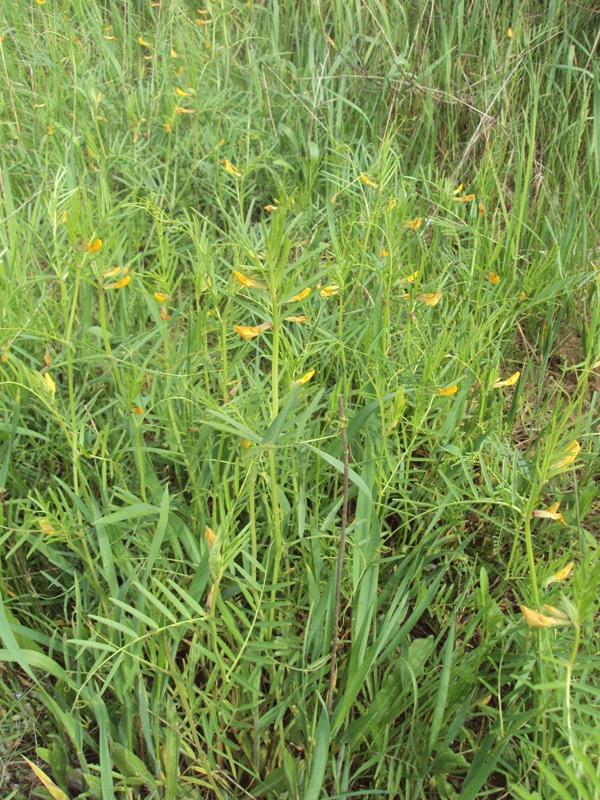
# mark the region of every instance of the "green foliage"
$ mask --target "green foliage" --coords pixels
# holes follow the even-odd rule
[[[600,798],[600,743],[596,732],[599,671],[595,642],[600,573],[598,491],[600,78],[595,58],[599,15],[584,3],[330,1],[192,2],[1,2],[0,327],[0,755],[10,774],[8,797],[55,796],[176,800],[191,798],[489,797]],[[351,464],[337,677],[331,714],[327,710],[344,469],[338,395],[344,399]],[[533,630],[525,624],[520,605],[565,624]],[[49,782],[43,790],[21,755],[36,763]],[[563,582],[551,578],[573,560],[573,575]],[[533,514],[559,501],[553,517]]]

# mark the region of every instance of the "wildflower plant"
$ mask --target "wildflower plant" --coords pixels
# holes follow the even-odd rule
[[[467,10],[446,0],[425,18],[417,4],[321,4],[281,2],[271,14],[260,3],[144,4],[60,4],[38,0],[26,8],[5,2],[0,44],[4,104],[0,199],[0,728],[3,759],[25,793],[40,785],[51,796],[188,798],[361,796],[466,798],[514,791],[520,798],[598,796],[600,740],[595,731],[599,562],[597,539],[597,408],[600,325],[597,240],[600,227],[595,13],[584,4],[471,4]]]

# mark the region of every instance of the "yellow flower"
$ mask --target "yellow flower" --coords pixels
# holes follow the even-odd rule
[[[556,521],[561,521],[566,526],[562,513],[558,512],[559,505],[558,501],[552,504],[545,510],[539,509],[534,510],[532,514],[533,517],[549,519]]]
[[[434,389],[435,393],[439,395],[444,397],[454,395],[458,389],[458,385],[452,385],[447,387],[439,389]]]
[[[510,26],[507,31],[507,37],[510,38],[514,38],[514,33],[512,28]]]
[[[336,284],[332,284],[324,287],[320,290],[321,297],[326,298],[330,297],[337,294],[340,290],[340,286]]]
[[[516,384],[519,379],[520,375],[520,371],[516,371],[518,372],[513,373],[510,377],[504,380],[498,381],[493,384],[493,388],[498,388],[506,386],[512,386]]]
[[[550,468],[552,471],[562,469],[570,465],[576,458],[581,448],[579,442],[573,439],[565,449],[562,457],[551,463]]]
[[[550,606],[543,606],[551,612],[558,612],[559,616],[547,616],[533,610],[521,604],[521,610],[528,625],[535,627],[552,627],[558,625],[567,624],[570,622],[567,616]]]
[[[138,40],[137,40],[139,44],[146,47],[150,47],[151,45],[145,41],[142,37],[138,37]]]
[[[174,48],[171,48],[170,53],[171,58],[178,58],[179,56],[177,52],[176,52]]]
[[[211,550],[214,543],[216,539],[216,534],[209,526],[205,526],[205,537],[207,545],[209,550]]]
[[[417,269],[415,272],[405,278],[404,278],[400,280],[400,284],[409,283],[413,283],[418,276],[419,272]]]
[[[262,281],[260,281],[245,275],[239,271],[233,270],[233,274],[240,284],[246,287],[261,289],[266,289],[267,285]]]
[[[241,441],[242,446],[245,448],[249,448],[251,445],[251,444],[250,440],[249,440],[242,438]]]
[[[484,216],[486,212],[485,213],[485,208],[483,204],[484,203],[480,203],[479,202],[478,207],[479,216]]]
[[[105,35],[102,37],[106,40],[112,41],[116,41],[116,36],[112,35]]]
[[[298,323],[303,323],[308,321],[308,317],[304,316],[300,315],[302,316],[293,316],[285,317],[284,320],[289,322]]]
[[[0,357],[0,362],[4,363],[8,361],[9,357],[9,352],[7,348],[2,348],[2,351]]]
[[[381,258],[384,258],[388,256],[389,255],[389,251],[384,247],[381,251]]]
[[[424,293],[416,295],[416,299],[428,306],[434,306],[438,304],[442,298],[443,295],[441,291],[433,293]]]
[[[187,114],[192,114],[196,112],[192,109],[190,109],[183,107],[179,106],[175,106],[174,109],[175,112],[182,115]]]
[[[163,125],[164,128],[167,133],[171,133],[173,129],[172,126],[172,124],[168,122],[163,123]]]
[[[552,576],[546,581],[546,587],[555,582],[562,582],[568,579],[571,575],[573,571],[574,562],[570,562],[564,567]]]
[[[43,377],[44,380],[46,384],[50,390],[51,394],[54,395],[56,391],[56,385],[49,372],[46,372]]]
[[[85,240],[82,247],[86,252],[91,253],[96,253],[102,248],[103,244],[101,239],[97,238],[90,242],[87,240]]]
[[[370,179],[363,173],[361,171],[360,176],[360,178],[363,183],[370,186],[374,188],[378,188],[378,184]]]
[[[286,303],[291,303],[303,300],[309,295],[311,291],[310,287],[305,287],[301,292],[287,300]]]
[[[395,208],[397,204],[397,199],[393,197],[388,206],[388,211],[390,211],[394,209]]]
[[[235,325],[234,330],[243,338],[248,340],[254,338],[264,331],[272,327],[272,322],[266,322],[256,326]]]
[[[500,276],[495,273],[496,272],[490,271],[488,274],[488,279],[491,283],[495,285],[496,284],[500,281]]]
[[[49,367],[52,363],[52,357],[49,349],[48,346],[45,350],[44,359],[44,364]]]
[[[47,536],[55,535],[56,531],[54,526],[51,521],[47,518],[42,518],[37,521],[39,526],[42,533]]]
[[[462,182],[454,191],[453,193],[455,196],[460,194],[462,191],[464,187],[464,185]]]
[[[48,124],[47,129],[47,134],[49,135],[53,135],[54,133],[55,132],[53,127],[52,124]]]
[[[454,197],[455,201],[459,202],[463,202],[465,203],[470,202],[474,200],[476,196],[475,194],[469,194],[464,196]]]
[[[168,298],[168,296],[165,292],[155,291],[154,296],[157,301],[157,302],[162,303]]]
[[[131,410],[133,414],[138,415],[138,416],[143,415],[143,408],[139,405],[135,405]]]
[[[402,227],[413,230],[417,230],[421,226],[422,222],[422,217],[418,217],[410,221],[405,222]]]
[[[335,205],[336,202],[339,194],[339,192],[335,191],[331,198],[331,205]]]
[[[131,275],[126,275],[114,283],[108,284],[104,286],[104,290],[115,289],[120,289],[128,285],[131,279]]]
[[[242,173],[239,169],[232,165],[228,159],[224,158],[221,162],[227,172],[232,175],[236,177],[241,177]]]
[[[292,382],[292,386],[297,386],[305,384],[309,382],[315,373],[315,369],[311,369],[305,373],[302,377]]]
[[[520,294],[519,298],[519,302],[523,302],[526,298],[526,295],[524,291]]]
[[[264,207],[264,210],[269,211],[267,212],[272,212],[277,210],[278,206],[270,204],[269,204]]]
[[[117,266],[117,267],[112,268],[102,274],[102,278],[105,279],[112,277],[121,272],[123,268],[121,266]]]
[[[177,94],[178,95],[182,97],[188,97],[189,95],[187,92],[178,87],[176,87],[175,90]]]

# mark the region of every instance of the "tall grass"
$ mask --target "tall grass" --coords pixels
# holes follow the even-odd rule
[[[2,148],[0,179],[0,548],[0,718],[3,797],[42,796],[39,768],[52,798],[346,798],[600,798],[596,626],[599,581],[598,450],[600,85],[597,64],[599,16],[591,6],[564,2],[290,2],[136,3],[1,2]],[[342,514],[347,514],[339,616],[335,609]],[[549,627],[528,626],[521,605],[540,615]],[[344,501],[344,426],[348,441],[348,498]],[[338,635],[337,679],[331,686],[332,640]]]

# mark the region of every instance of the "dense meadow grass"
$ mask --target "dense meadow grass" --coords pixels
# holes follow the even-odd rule
[[[591,2],[504,0],[215,0],[201,5],[183,0],[0,0],[0,794],[4,800],[35,797],[163,800],[257,798],[600,799],[598,402],[600,386],[600,15]]]

